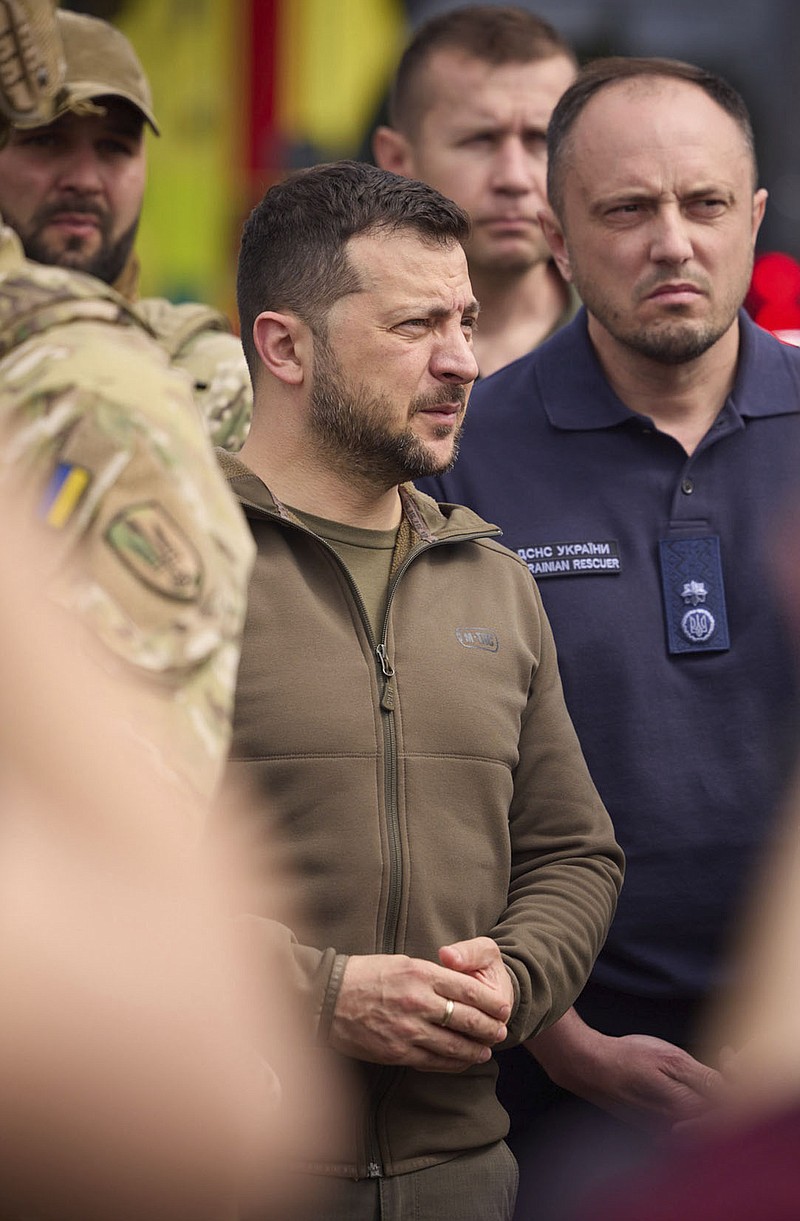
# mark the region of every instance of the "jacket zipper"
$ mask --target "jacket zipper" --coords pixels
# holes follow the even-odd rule
[[[425,542],[410,551],[390,583],[383,619],[380,642],[376,642],[361,594],[344,562],[333,547],[324,539],[300,523],[278,517],[281,524],[307,534],[316,540],[332,554],[345,577],[359,612],[379,668],[379,679],[382,683],[380,699],[384,737],[384,783],[389,849],[389,877],[386,914],[379,952],[389,954],[395,952],[402,888],[402,860],[397,803],[397,752],[394,713],[395,704],[393,683],[395,671],[388,654],[387,641],[390,610],[399,582],[412,562],[421,554],[437,546],[494,536],[485,531]],[[401,1073],[401,1069],[383,1066],[370,1102],[365,1141],[367,1178],[383,1178],[383,1168],[377,1132],[377,1113],[389,1089]],[[273,516],[259,506],[248,504],[261,515]]]

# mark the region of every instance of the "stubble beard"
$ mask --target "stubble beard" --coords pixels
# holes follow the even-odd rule
[[[90,275],[110,285],[118,279],[133,249],[139,222],[137,218],[129,228],[113,242],[110,235],[112,220],[107,214],[100,214],[94,209],[72,203],[37,214],[26,233],[17,228],[27,259],[46,265],[56,266]],[[77,213],[84,212],[98,218],[100,245],[92,250],[87,239],[77,235],[69,237],[65,242],[49,240],[46,234],[46,228],[50,218],[55,213],[68,210]],[[14,227],[13,218],[7,221]]]
[[[675,366],[696,360],[717,343],[734,323],[749,283],[749,274],[741,293],[731,292],[727,301],[721,302],[711,317],[706,320],[693,320],[685,316],[686,307],[676,306],[659,319],[649,324],[626,324],[605,299],[595,292],[591,283],[583,280],[573,267],[574,286],[589,313],[594,316],[615,340],[632,351],[662,365]]]
[[[349,387],[338,363],[324,339],[317,334],[315,341],[315,369],[310,398],[310,420],[319,450],[331,466],[342,474],[375,487],[388,488],[410,480],[442,474],[451,468],[457,457],[460,426],[441,425],[433,431],[437,440],[453,436],[451,455],[442,461],[409,427],[395,433],[387,424],[395,407],[388,396],[369,396],[361,386]],[[463,386],[443,387],[442,392],[419,397],[409,404],[410,419],[417,411],[445,402],[466,402],[466,391]]]
[[[667,319],[663,325],[616,333],[608,323],[600,320],[612,335],[638,354],[663,365],[675,366],[687,363],[699,358],[715,344],[729,328],[735,313],[729,320],[712,325],[682,324],[679,319]]]

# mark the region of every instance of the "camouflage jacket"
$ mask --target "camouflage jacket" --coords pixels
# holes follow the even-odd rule
[[[133,307],[168,353],[173,365],[186,371],[191,379],[195,398],[203,416],[212,444],[231,452],[239,451],[246,438],[252,414],[253,394],[249,372],[240,340],[232,333],[227,317],[207,305],[193,303],[175,304],[160,298],[147,298],[136,301]]]
[[[0,456],[0,482],[10,485],[30,516],[38,516],[55,542],[56,564],[49,583],[59,602],[78,611],[101,641],[148,692],[154,742],[168,766],[204,794],[214,788],[227,750],[231,707],[252,551],[250,533],[222,478],[184,375],[170,367],[169,357],[135,315],[134,309],[109,287],[90,277],[25,261],[15,233],[5,227],[0,230],[0,427],[5,431]]]

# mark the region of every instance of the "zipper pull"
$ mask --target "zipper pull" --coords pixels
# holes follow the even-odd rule
[[[391,712],[395,706],[395,695],[393,679],[395,672],[388,659],[385,645],[382,643],[375,648],[381,665],[381,670],[385,680],[381,697],[381,707],[384,711]]]
[[[395,676],[395,672],[389,661],[386,649],[385,644],[381,643],[376,648],[376,653],[381,664],[382,673],[387,680]]]

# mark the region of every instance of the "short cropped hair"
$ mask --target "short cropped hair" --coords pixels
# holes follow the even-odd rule
[[[698,86],[736,122],[741,131],[752,160],[754,185],[757,178],[755,143],[751,119],[746,104],[734,87],[721,77],[703,68],[679,60],[651,57],[609,57],[591,61],[580,70],[575,80],[558,101],[550,120],[547,132],[548,171],[547,191],[550,204],[557,215],[562,216],[565,171],[571,152],[571,138],[576,122],[590,100],[603,89],[622,81],[637,79],[673,79]]]
[[[317,333],[324,334],[326,314],[337,300],[362,288],[357,274],[348,259],[347,244],[354,235],[410,230],[430,245],[449,246],[464,241],[469,232],[469,219],[459,206],[428,185],[361,162],[343,161],[300,170],[269,189],[246,221],[242,234],[237,273],[237,298],[243,346],[252,375],[259,364],[252,337],[254,319],[265,310],[294,312]]]
[[[495,67],[509,63],[526,63],[563,56],[578,66],[574,51],[550,23],[529,11],[517,7],[486,5],[471,5],[438,15],[419,27],[402,56],[396,72],[389,99],[389,123],[407,136],[415,133],[428,106],[427,92],[423,83],[424,70],[431,56],[441,50],[459,51]]]

